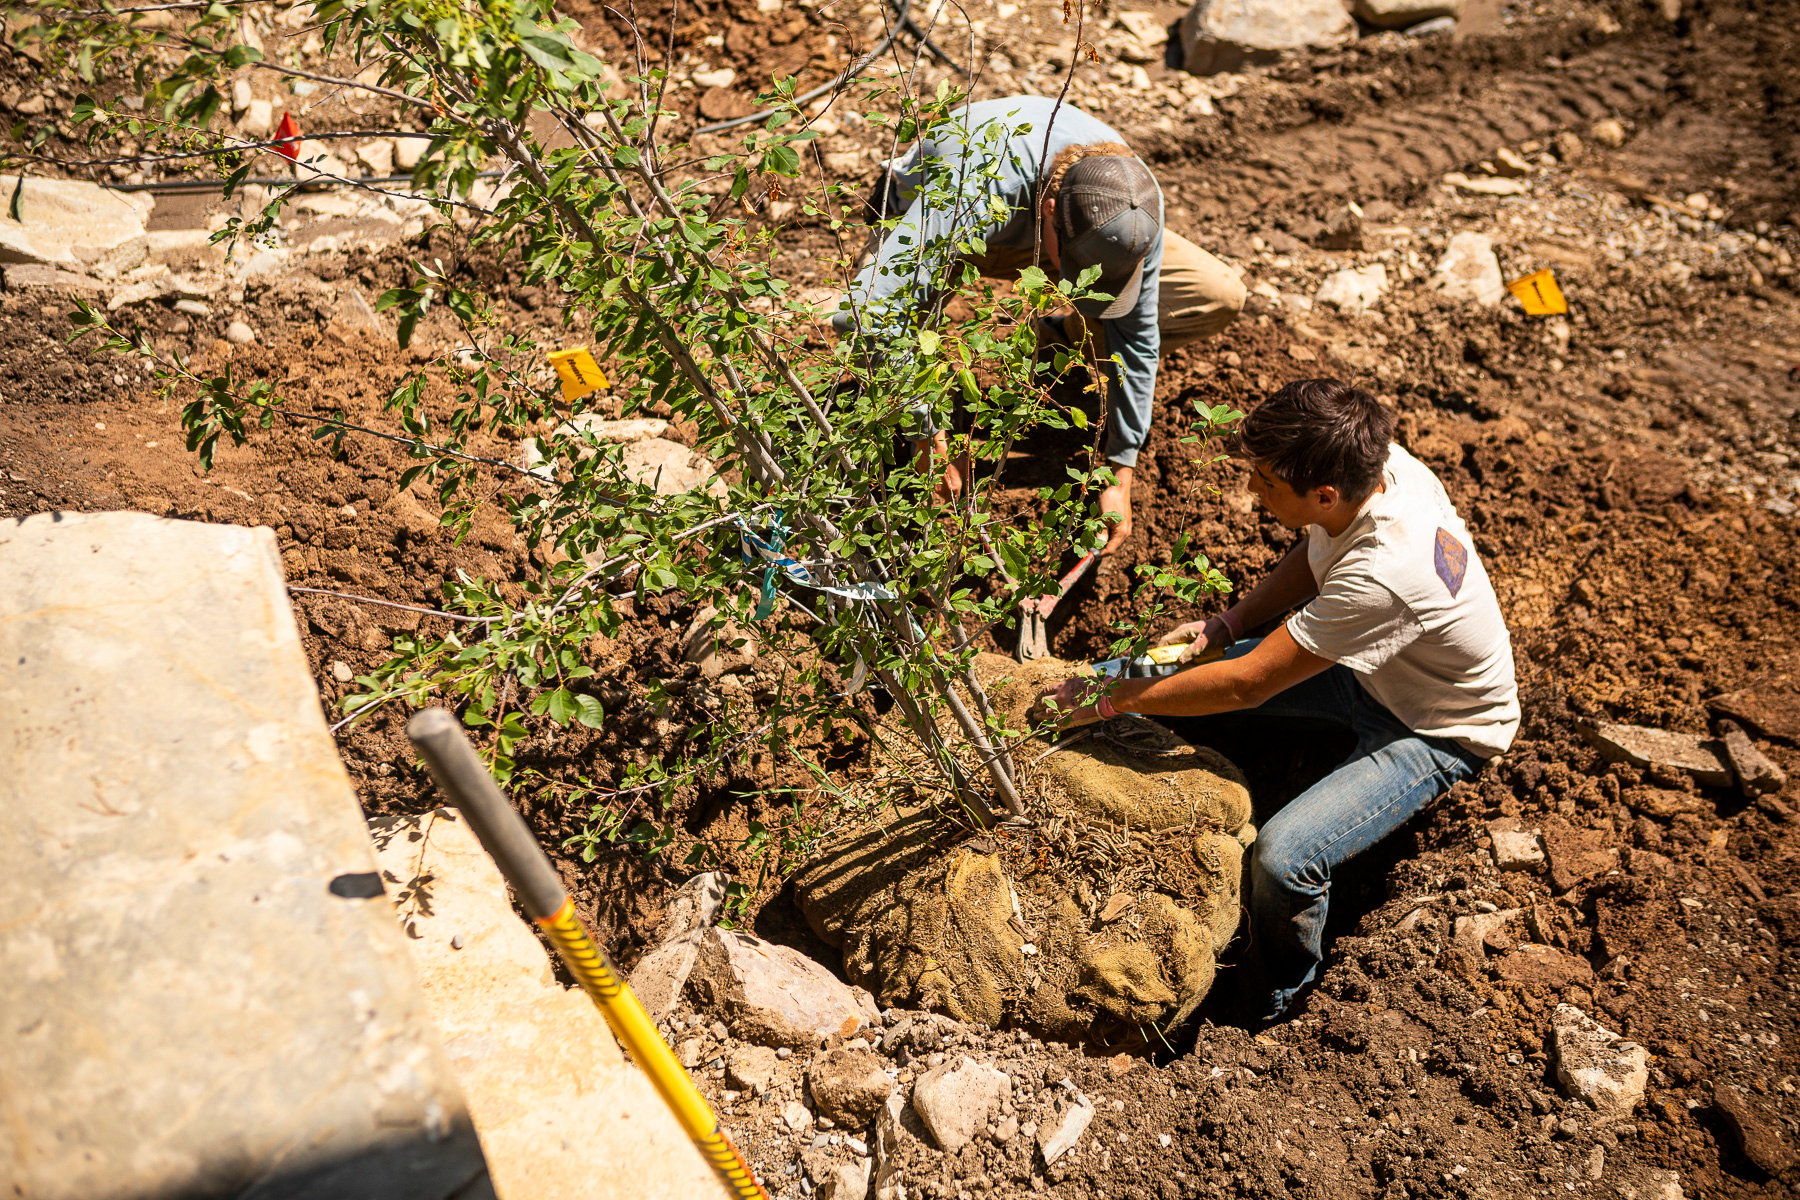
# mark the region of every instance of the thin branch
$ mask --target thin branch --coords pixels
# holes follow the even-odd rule
[[[340,417],[284,408],[272,408],[273,413],[296,424],[314,421],[333,427],[358,433],[451,458],[498,467],[541,484],[545,481],[533,472],[508,461],[458,451],[416,438],[388,433],[352,423]],[[626,498],[602,493],[599,497],[615,504],[627,504]]]
[[[485,624],[496,622],[503,618],[495,616],[477,616],[453,613],[437,609],[407,604],[338,591],[289,584],[286,589],[290,592],[329,596],[367,604],[441,617],[456,621]]]
[[[383,96],[442,115],[442,109],[433,101],[379,85],[362,83],[356,80],[303,70],[299,68],[263,61],[257,61],[247,65],[281,74],[366,91]]]
[[[1050,159],[1049,148],[1056,117],[1064,103],[1080,61],[1085,12],[1085,0],[1073,0],[1076,16],[1075,43],[1072,51],[1069,69],[1065,75],[1049,119],[1046,123],[1042,145],[1039,187],[1035,190],[1033,221],[1035,238],[1034,249],[1034,260],[1042,257],[1042,206],[1048,191]]]

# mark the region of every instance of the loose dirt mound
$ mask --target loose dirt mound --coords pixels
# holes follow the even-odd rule
[[[1652,120],[1667,108],[1669,80],[1661,57],[1634,45],[1612,44],[1578,59],[1576,69],[1557,68],[1473,77],[1488,82],[1394,111],[1382,109],[1340,124],[1312,123],[1249,143],[1242,155],[1224,160],[1198,183],[1196,201],[1204,212],[1218,211],[1245,194],[1297,203],[1316,197],[1366,200],[1422,188],[1445,174],[1491,155],[1497,146],[1513,146],[1568,130],[1584,131],[1602,117]],[[1156,157],[1173,162],[1181,152],[1174,138],[1169,152]]]
[[[1020,1024],[1062,1040],[1116,1048],[1154,1043],[1190,1017],[1212,984],[1216,956],[1236,933],[1243,850],[1253,837],[1248,790],[1238,769],[1214,751],[1199,749],[1147,722],[1124,718],[1082,731],[1047,754],[1035,745],[1015,754],[1042,817],[974,833],[947,812],[919,809],[894,822],[856,830],[827,845],[795,878],[795,896],[817,935],[843,952],[846,972],[886,1005],[925,1008],[984,1025]],[[1046,660],[1023,667],[985,655],[977,671],[993,681],[996,706],[1016,722],[1045,683],[1068,673],[1068,664]]]

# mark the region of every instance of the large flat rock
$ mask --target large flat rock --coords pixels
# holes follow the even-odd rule
[[[506,1200],[585,1200],[603,1194],[654,1200],[702,1200],[729,1195],[639,1069],[627,1061],[601,1015],[584,993],[555,981],[548,954],[509,902],[506,885],[468,826],[452,809],[417,817],[381,819],[372,823],[379,859],[436,1022],[482,1140],[496,1189]]]
[[[1701,783],[1716,786],[1728,786],[1733,778],[1730,766],[1719,754],[1719,743],[1712,739],[1679,732],[1595,720],[1584,731],[1590,741],[1608,761],[1619,761],[1642,767],[1660,766],[1685,772]]]
[[[34,263],[70,267],[95,262],[146,236],[146,222],[155,202],[147,194],[112,191],[84,181],[0,175],[0,193],[6,197],[4,210],[0,210],[0,263]],[[12,217],[16,192],[18,219]]]
[[[1308,48],[1325,48],[1353,41],[1357,29],[1343,0],[1195,0],[1180,24],[1185,69],[1198,75],[1239,70],[1249,64],[1272,62],[1287,53]]]
[[[119,514],[45,514],[0,525],[0,913],[0,1011],[7,1018],[0,1059],[0,1179],[31,1200],[94,1200],[126,1196],[390,1198],[488,1197],[483,1157],[380,883],[364,822],[325,725],[286,598],[273,531]]]

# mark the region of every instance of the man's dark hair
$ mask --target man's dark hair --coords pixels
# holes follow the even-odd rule
[[[1394,428],[1394,417],[1369,392],[1334,379],[1317,379],[1292,382],[1267,398],[1244,420],[1237,439],[1244,455],[1262,462],[1297,493],[1332,485],[1346,499],[1356,503],[1369,496],[1380,482]]]

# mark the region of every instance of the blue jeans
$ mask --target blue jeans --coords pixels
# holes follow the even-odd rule
[[[1337,664],[1253,709],[1236,714],[1327,721],[1349,729],[1357,738],[1354,750],[1331,773],[1266,819],[1251,850],[1249,903],[1252,937],[1245,966],[1251,984],[1268,994],[1264,1019],[1278,1019],[1319,970],[1333,868],[1366,850],[1422,811],[1429,803],[1478,769],[1483,759],[1450,740],[1415,734],[1365,692],[1352,670]],[[1260,639],[1233,644],[1226,657],[1247,654]]]

